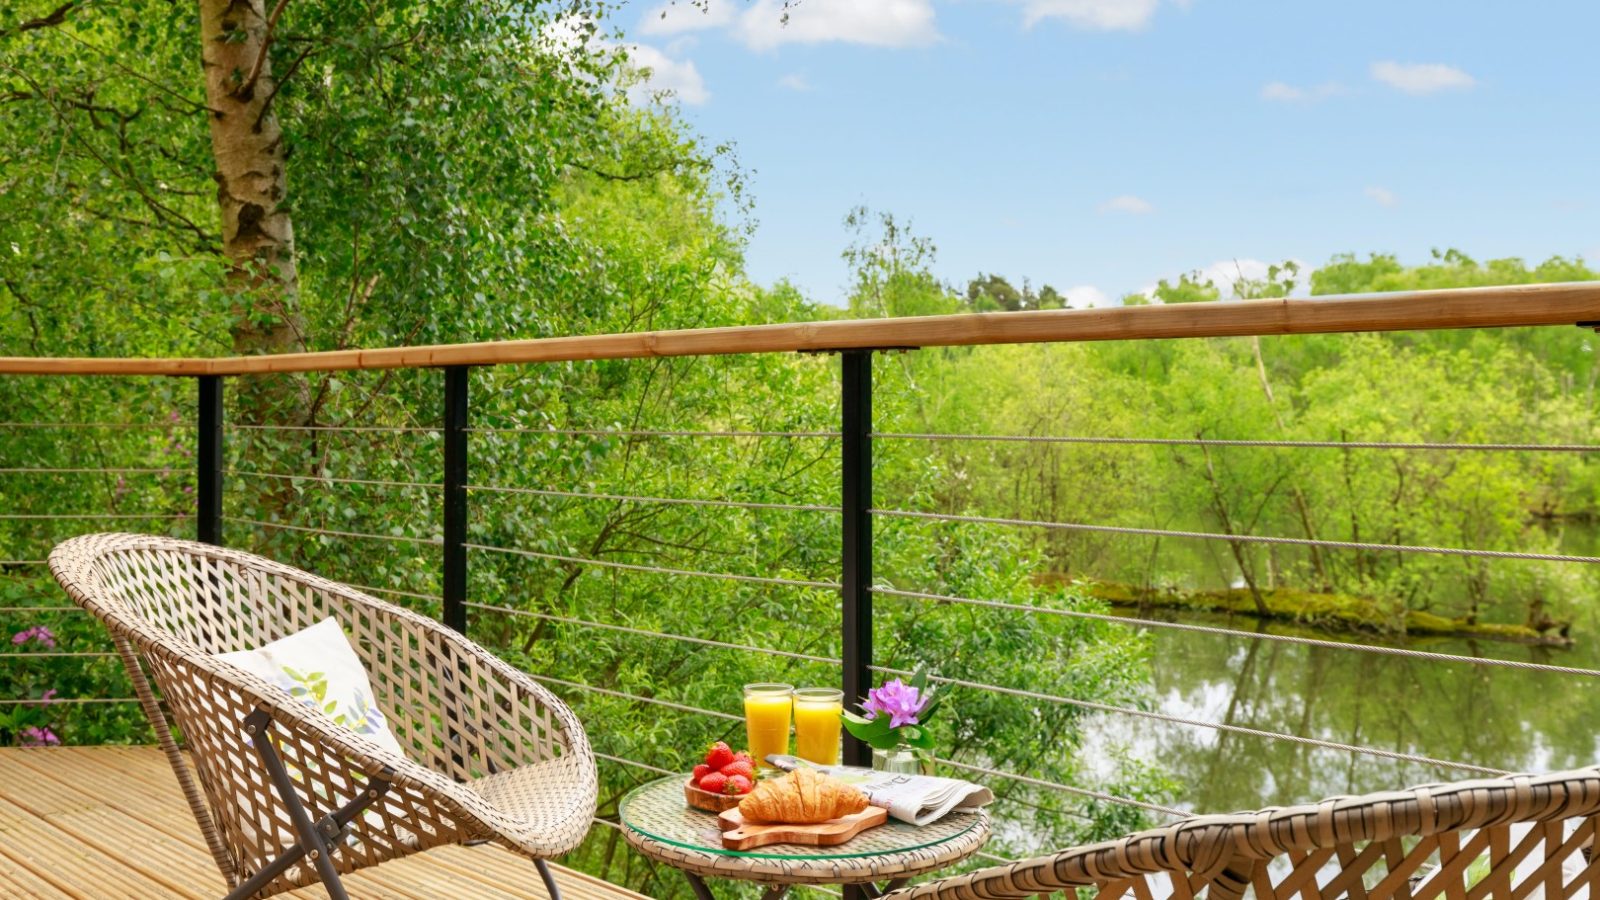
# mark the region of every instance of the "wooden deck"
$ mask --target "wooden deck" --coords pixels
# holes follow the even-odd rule
[[[0,750],[0,897],[57,897],[219,898],[227,891],[164,757],[156,747],[105,747]],[[353,898],[548,898],[532,862],[499,847],[442,847],[344,877]],[[644,897],[587,875],[552,866],[566,900],[610,900]],[[288,897],[326,898],[320,887],[279,895]]]

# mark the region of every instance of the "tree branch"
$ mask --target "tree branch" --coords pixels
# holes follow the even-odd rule
[[[292,62],[281,77],[276,79],[273,84],[272,91],[262,103],[256,119],[252,126],[252,130],[259,131],[262,123],[271,110],[272,104],[281,89],[288,81],[303,61],[315,52],[316,47],[308,46]]]
[[[77,0],[70,0],[42,17],[24,21],[7,32],[0,32],[0,37],[8,36],[34,30],[57,26],[64,23],[68,13],[78,5]]]
[[[266,18],[266,27],[261,47],[248,73],[242,83],[234,90],[233,95],[242,100],[249,100],[267,59],[270,48],[274,40],[275,27],[286,7],[288,0],[278,0]]]

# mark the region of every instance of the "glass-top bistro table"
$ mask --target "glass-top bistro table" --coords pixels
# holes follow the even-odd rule
[[[626,840],[642,854],[683,871],[698,898],[714,900],[703,879],[713,877],[757,882],[767,887],[763,900],[783,898],[791,885],[858,885],[871,898],[904,885],[909,879],[961,861],[979,850],[990,834],[988,816],[984,811],[951,813],[931,825],[916,827],[892,819],[839,845],[818,847],[779,843],[745,851],[724,850],[715,814],[694,809],[686,805],[683,788],[687,776],[675,775],[649,782],[631,791],[621,802],[620,818]]]

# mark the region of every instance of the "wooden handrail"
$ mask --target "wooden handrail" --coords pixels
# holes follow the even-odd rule
[[[821,352],[857,349],[1416,330],[1553,325],[1600,321],[1600,282],[1567,283],[1254,301],[1237,301],[1097,309],[983,313],[905,318],[762,325],[393,348],[215,358],[62,358],[0,357],[0,374],[85,375],[240,375],[279,372],[333,371],[783,352]]]

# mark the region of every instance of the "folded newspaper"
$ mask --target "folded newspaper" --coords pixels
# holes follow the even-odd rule
[[[789,755],[770,754],[764,760],[786,772],[800,766],[810,767],[854,786],[866,794],[872,805],[885,808],[893,818],[917,826],[930,824],[952,811],[973,811],[994,801],[994,796],[988,788],[961,780],[929,776],[886,772],[865,768],[842,766],[820,766]]]

